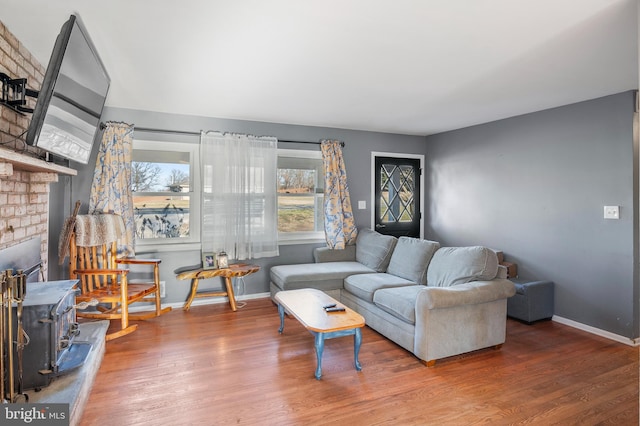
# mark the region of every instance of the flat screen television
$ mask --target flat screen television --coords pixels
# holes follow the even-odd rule
[[[110,78],[79,16],[71,15],[69,20],[65,22],[56,40],[37,100],[26,138],[27,144],[38,147],[63,158],[84,164],[88,163],[95,137],[100,125],[100,120],[110,84]]]

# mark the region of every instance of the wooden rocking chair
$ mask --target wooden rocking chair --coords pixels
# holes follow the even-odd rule
[[[120,320],[120,326],[119,330],[106,334],[106,340],[111,340],[129,334],[137,329],[138,324],[130,324],[128,320],[143,320],[152,318],[171,311],[171,307],[161,308],[160,293],[159,259],[116,258],[117,250],[116,241],[106,242],[100,245],[84,246],[79,246],[74,230],[69,241],[70,277],[79,280],[80,292],[76,297],[76,304],[80,305],[84,303],[96,305],[95,309],[88,310],[77,309],[77,317],[99,319]],[[129,269],[119,269],[118,265],[142,265],[152,267],[154,276],[150,282],[138,283],[130,283],[128,279]],[[133,314],[129,312],[130,305],[137,302],[153,303],[155,307],[153,311],[138,312]],[[122,221],[122,217],[116,216],[119,220]]]

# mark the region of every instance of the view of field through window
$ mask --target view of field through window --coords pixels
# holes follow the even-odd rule
[[[278,173],[278,231],[282,233],[297,232],[310,232],[317,231],[318,226],[317,221],[317,207],[322,206],[323,198],[323,194],[317,194],[316,185],[317,178],[316,170],[300,169],[279,168]]]
[[[184,152],[135,149],[132,164],[132,186],[137,239],[143,240],[184,238],[190,236],[190,205],[191,199],[189,153]],[[288,157],[284,155],[278,158],[277,192],[278,202],[278,232],[286,234],[323,232],[323,204],[324,198],[321,175],[322,164],[320,158]]]
[[[151,152],[144,150],[134,150],[134,160],[132,164],[132,186],[137,239],[178,238],[189,237],[189,217],[190,195],[189,154],[176,152]]]

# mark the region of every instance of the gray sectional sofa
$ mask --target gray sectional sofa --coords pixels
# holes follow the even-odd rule
[[[438,359],[489,347],[500,347],[505,341],[507,299],[515,294],[515,285],[506,278],[506,269],[498,264],[496,252],[484,247],[441,247],[437,242],[406,237],[397,238],[380,234],[368,229],[361,229],[355,245],[342,250],[332,250],[325,247],[314,249],[314,263],[310,264],[274,266],[270,272],[270,289],[272,298],[278,291],[305,288],[314,288],[322,290],[362,315],[370,327],[412,353],[430,367]]]

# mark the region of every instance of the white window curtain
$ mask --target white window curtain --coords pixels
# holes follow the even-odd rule
[[[278,256],[277,201],[276,193],[277,159],[277,139],[273,137],[258,137],[249,135],[212,132],[201,132],[202,189],[202,251],[216,253],[224,250],[231,259],[241,260],[274,256]]]

